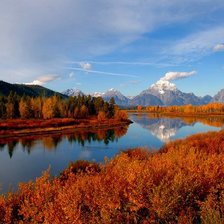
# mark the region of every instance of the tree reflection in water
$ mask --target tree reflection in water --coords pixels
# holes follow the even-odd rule
[[[81,145],[81,146],[85,146],[86,143],[90,144],[93,142],[103,142],[106,146],[111,142],[117,141],[118,139],[126,134],[128,129],[128,125],[123,127],[119,127],[112,129],[102,129],[91,131],[87,131],[85,130],[72,132],[51,134],[45,135],[28,136],[20,137],[6,138],[0,139],[0,150],[8,150],[9,157],[12,158],[13,154],[16,149],[17,144],[21,145],[23,150],[29,154],[30,154],[35,147],[34,146],[40,141],[43,146],[45,150],[52,151],[57,150],[58,144],[65,138],[71,143],[75,142]]]

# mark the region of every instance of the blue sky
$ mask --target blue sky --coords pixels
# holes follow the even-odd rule
[[[36,1],[24,0],[17,1],[11,0],[2,0],[0,10],[0,79],[12,83],[29,83],[40,84],[57,91],[62,91],[68,88],[77,88],[87,93],[96,92],[104,92],[108,89],[113,88],[120,90],[123,94],[130,96],[136,95],[162,78],[170,71],[177,75],[172,80],[181,91],[194,93],[201,96],[207,94],[214,95],[224,87],[224,0],[171,0],[112,0],[40,0]],[[181,79],[177,76],[182,73],[190,74]]]

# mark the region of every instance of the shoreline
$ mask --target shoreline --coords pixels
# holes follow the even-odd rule
[[[108,129],[125,126],[125,125],[129,125],[134,122],[128,119],[127,120],[119,121],[114,119],[110,119],[99,122],[98,120],[92,118],[90,119],[78,119],[80,120],[74,119],[60,119],[42,120],[44,119],[38,120],[16,120],[16,119],[9,121],[11,125],[16,124],[15,126],[8,126],[6,125],[7,121],[5,121],[5,123],[0,125],[0,139],[2,139],[12,137],[18,137],[31,135],[36,135],[49,134],[60,133],[64,131],[66,132],[64,133],[71,133],[75,131],[87,130],[92,131],[102,129]],[[29,126],[27,128],[23,125],[20,126],[21,122],[29,123]],[[45,126],[42,125],[47,125]]]
[[[209,117],[207,116],[212,117],[221,117],[223,116],[224,118],[224,113],[180,113],[158,112],[153,112],[145,110],[146,111],[142,110],[141,111],[133,110],[127,110],[128,113],[139,113],[154,114],[160,116],[165,116],[182,117]]]

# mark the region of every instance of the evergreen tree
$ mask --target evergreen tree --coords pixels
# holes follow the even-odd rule
[[[5,97],[1,96],[0,97],[0,118],[5,118],[6,116],[6,101]]]

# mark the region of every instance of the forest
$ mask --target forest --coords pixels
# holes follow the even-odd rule
[[[102,111],[108,119],[113,117],[115,113],[115,102],[113,98],[108,102],[106,102],[100,97],[95,98],[90,96],[84,96],[70,97],[67,99],[63,99],[59,96],[55,95],[51,97],[31,97],[25,95],[21,97],[15,93],[11,92],[7,97],[3,96],[0,96],[0,119],[10,119],[19,118],[26,119],[35,118],[39,119],[62,118],[64,117],[69,118],[86,118],[92,115],[98,115],[100,111],[102,117]]]
[[[28,183],[21,183],[17,191],[0,196],[0,223],[95,223],[153,223],[157,224],[164,223],[193,224],[224,224],[224,170],[223,166],[224,160],[224,131],[223,131],[199,134],[169,143],[162,147],[159,152],[153,153],[141,148],[121,152],[111,160],[105,159],[104,164],[97,164],[93,162],[79,161],[72,163],[59,175],[55,177],[50,176],[50,170],[44,172],[42,176]]]

